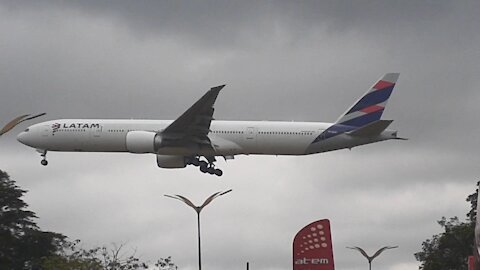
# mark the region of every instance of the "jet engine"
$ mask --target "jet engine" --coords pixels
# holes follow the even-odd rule
[[[184,156],[172,155],[157,155],[157,163],[158,167],[163,168],[183,168],[187,166],[186,161]]]
[[[134,153],[155,153],[155,149],[157,149],[161,142],[161,137],[157,133],[148,131],[129,131],[126,136],[126,147],[129,152]]]

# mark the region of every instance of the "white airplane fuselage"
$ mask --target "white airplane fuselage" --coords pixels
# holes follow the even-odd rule
[[[321,142],[313,143],[314,140],[328,128],[333,125],[332,123],[310,122],[251,121],[212,121],[208,136],[212,143],[214,149],[203,149],[192,147],[161,147],[154,151],[146,150],[142,152],[133,151],[127,147],[127,135],[135,131],[156,133],[161,131],[170,124],[173,120],[129,120],[63,119],[44,122],[32,126],[18,135],[18,140],[23,143],[34,148],[50,151],[93,152],[117,152],[152,153],[160,155],[207,156],[231,156],[241,154],[276,155],[305,155],[347,148],[379,141],[396,138],[396,131],[387,130],[374,137],[358,137],[342,134]],[[153,149],[154,141],[150,141]]]
[[[189,165],[199,166],[201,172],[222,176],[223,171],[215,167],[216,156],[222,156],[226,159],[231,159],[236,155],[244,154],[269,155],[306,155],[348,148],[390,139],[397,139],[397,132],[386,129],[394,120],[382,120],[381,117],[398,78],[399,73],[386,73],[334,123],[312,122],[248,121],[213,121],[214,104],[220,91],[225,85],[214,87],[208,91],[181,115],[176,120],[119,120],[97,119],[61,119],[35,124],[18,135],[17,139],[24,144],[37,149],[42,153],[41,165],[47,165],[46,155],[48,151],[93,152],[125,152],[141,154],[149,153],[157,155],[157,166],[164,168],[183,168]],[[38,117],[38,116],[23,115],[16,118],[0,130],[2,134],[21,122]]]

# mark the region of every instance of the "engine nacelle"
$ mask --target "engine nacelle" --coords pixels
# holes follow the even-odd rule
[[[155,132],[145,131],[129,131],[126,136],[126,147],[129,152],[134,153],[155,153],[155,146],[157,134]]]
[[[184,156],[172,155],[157,155],[157,163],[158,167],[163,168],[182,168],[186,167],[185,157]]]

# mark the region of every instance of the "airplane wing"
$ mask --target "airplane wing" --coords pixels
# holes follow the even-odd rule
[[[210,145],[210,141],[207,135],[210,131],[210,125],[213,118],[214,109],[213,107],[220,90],[226,86],[222,85],[211,88],[206,94],[204,94],[201,98],[179,117],[161,132],[163,141],[161,142],[170,145],[184,145],[192,142],[197,144],[206,145]]]

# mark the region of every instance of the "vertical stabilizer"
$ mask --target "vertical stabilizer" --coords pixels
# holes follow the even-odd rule
[[[361,127],[371,123],[380,119],[388,100],[399,77],[399,73],[387,73],[379,80],[336,121],[335,123],[348,126]]]

